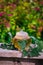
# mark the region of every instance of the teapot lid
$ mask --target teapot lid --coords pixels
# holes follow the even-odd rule
[[[29,37],[27,32],[25,32],[22,30],[19,32],[17,32],[15,38],[18,39],[22,39],[20,40],[26,39],[30,39],[30,37]]]

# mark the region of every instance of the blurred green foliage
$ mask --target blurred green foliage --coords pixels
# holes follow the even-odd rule
[[[0,3],[0,42],[5,42],[5,37],[8,38],[10,37],[7,37],[8,32],[11,32],[13,38],[18,30],[19,32],[19,28],[25,31],[31,36],[31,35],[36,37],[38,39],[42,39],[43,40],[42,34],[41,33],[43,30],[43,2],[42,4],[43,1],[36,2],[32,1],[34,2],[29,2],[22,0],[16,1],[18,0],[8,0],[10,1],[5,0],[1,0]]]

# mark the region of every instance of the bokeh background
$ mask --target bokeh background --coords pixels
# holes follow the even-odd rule
[[[11,41],[10,36],[8,34],[9,31],[12,35],[13,38],[18,30],[19,32],[21,29],[26,32],[31,36],[33,36],[37,38],[38,40],[42,40],[43,42],[43,0],[0,0],[0,42],[5,43],[10,43]]]

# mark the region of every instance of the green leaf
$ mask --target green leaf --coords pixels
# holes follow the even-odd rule
[[[19,46],[20,44],[21,50],[24,50],[26,46],[26,40],[21,40],[23,41],[18,41]]]
[[[37,48],[33,48],[31,52],[30,50],[30,54],[29,52],[30,57],[37,56],[39,55],[39,52]]]
[[[24,49],[22,53],[23,55],[24,56],[28,56],[28,52],[25,50]]]
[[[30,36],[30,37],[32,40],[32,44],[35,44],[36,38],[34,36]]]

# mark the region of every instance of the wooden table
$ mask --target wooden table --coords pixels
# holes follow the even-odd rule
[[[21,57],[22,53],[19,51],[12,50],[14,51],[10,50],[8,50],[4,49],[6,50],[0,49],[0,61],[11,61],[16,62],[14,61],[18,62],[19,64],[17,65],[22,65],[20,63],[23,62],[31,62],[36,64],[34,65],[43,65],[43,57],[33,57],[29,58],[31,57],[27,58],[23,58]],[[1,64],[0,63],[0,65],[1,65]],[[15,64],[14,63],[14,65],[15,65]]]

